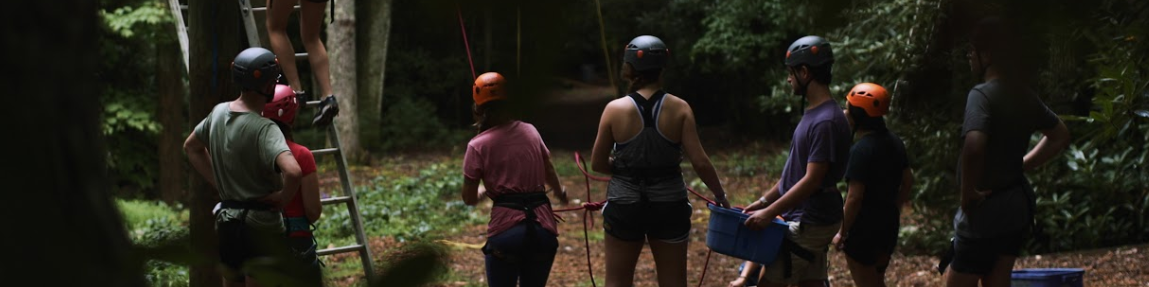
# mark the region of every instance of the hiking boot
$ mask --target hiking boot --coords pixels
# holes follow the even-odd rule
[[[332,120],[338,115],[339,111],[338,104],[334,95],[330,95],[319,102],[319,112],[317,112],[313,120],[312,125],[319,127],[325,127],[331,124]]]

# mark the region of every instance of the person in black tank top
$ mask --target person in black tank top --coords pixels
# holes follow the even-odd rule
[[[690,221],[693,209],[688,200],[686,187],[679,166],[685,155],[701,178],[712,191],[719,205],[729,207],[717,174],[699,142],[692,112],[685,101],[661,90],[661,72],[669,56],[669,51],[661,40],[652,36],[639,36],[628,44],[624,55],[623,76],[630,82],[629,95],[612,101],[604,110],[591,158],[593,171],[612,175],[607,191],[607,203],[603,210],[603,227],[605,231],[607,286],[633,286],[635,267],[643,246],[648,242],[656,264],[659,286],[686,286],[686,253],[689,239]]]

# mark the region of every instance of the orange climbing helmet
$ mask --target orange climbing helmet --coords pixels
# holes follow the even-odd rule
[[[862,83],[853,87],[847,95],[846,98],[849,105],[863,109],[868,117],[880,117],[886,115],[889,111],[891,98],[886,89],[879,85],[872,83]]]
[[[496,100],[502,100],[506,99],[506,82],[504,77],[500,74],[496,72],[488,72],[478,76],[475,80],[473,88],[473,100],[478,107],[488,102]]]
[[[262,112],[263,117],[281,122],[291,127],[299,109],[299,104],[295,93],[291,87],[287,85],[279,84],[275,88],[274,97],[270,102],[266,103]]]

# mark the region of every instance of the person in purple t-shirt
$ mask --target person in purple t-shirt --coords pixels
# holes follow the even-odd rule
[[[780,180],[758,200],[746,207],[746,212],[752,214],[745,224],[752,229],[764,229],[776,216],[781,215],[789,223],[789,231],[785,236],[782,255],[762,272],[759,286],[784,286],[788,285],[823,286],[827,278],[826,252],[841,223],[843,202],[841,194],[835,184],[843,179],[848,161],[851,142],[850,128],[840,106],[831,97],[829,89],[833,59],[830,43],[819,36],[807,36],[797,40],[788,48],[785,63],[789,70],[788,81],[796,95],[804,96],[808,104],[800,122],[794,132],[789,155]]]

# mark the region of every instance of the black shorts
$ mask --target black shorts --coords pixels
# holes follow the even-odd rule
[[[1026,232],[1019,233],[992,238],[968,238],[961,236],[957,236],[953,242],[953,260],[950,266],[954,271],[967,274],[988,275],[998,258],[1002,256],[1018,256],[1022,247],[1027,239]]]
[[[898,225],[889,225],[880,227],[872,225],[856,225],[851,230],[848,237],[845,242],[844,253],[855,261],[864,265],[871,266],[877,264],[878,258],[883,255],[887,256],[892,254],[897,244],[898,232]],[[885,267],[883,266],[876,266],[881,270]]]
[[[626,204],[609,202],[602,210],[604,232],[624,241],[642,241],[646,239],[675,243],[687,241],[691,225],[690,218],[694,210],[687,199],[673,202],[642,202]]]
[[[246,224],[244,217],[217,223],[217,237],[219,244],[219,254],[221,262],[229,269],[224,276],[234,281],[243,279],[240,271],[245,263],[254,258],[285,255],[287,248],[285,242],[285,235],[281,232],[271,231],[264,229],[254,228]]]

